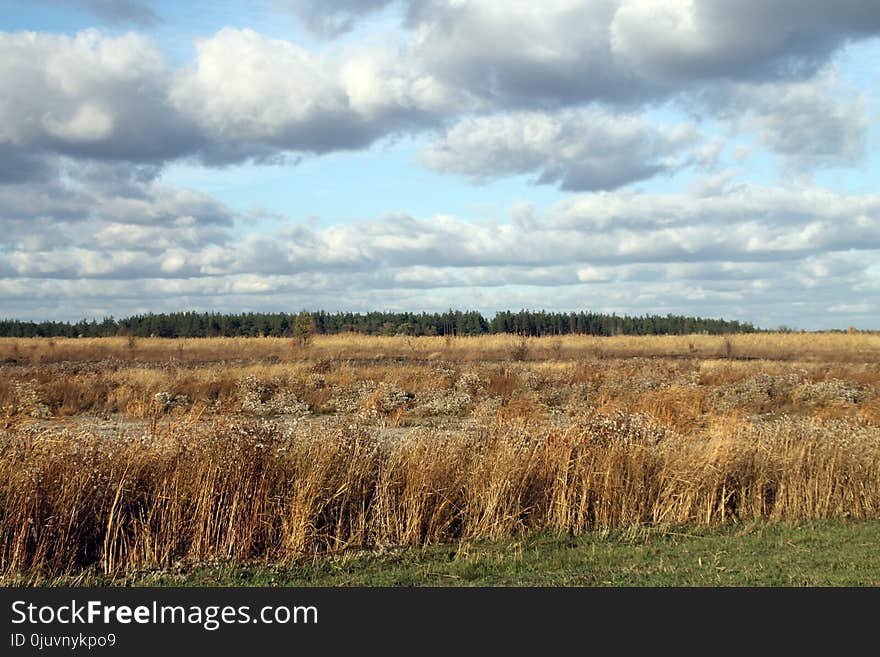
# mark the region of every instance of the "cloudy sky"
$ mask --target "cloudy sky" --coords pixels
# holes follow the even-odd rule
[[[237,311],[478,309],[490,316],[500,309],[593,310],[633,314],[672,312],[750,321],[762,327],[880,328],[880,3],[873,0],[314,0],[143,2],[139,0],[0,0],[0,316],[27,319],[75,319],[184,309]]]

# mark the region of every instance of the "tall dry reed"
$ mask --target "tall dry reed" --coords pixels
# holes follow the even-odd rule
[[[302,425],[298,430],[268,423],[173,425],[153,436],[108,439],[89,434],[21,429],[8,432],[0,442],[0,573],[7,574],[60,575],[96,571],[111,575],[187,562],[269,560],[279,562],[357,547],[375,549],[395,545],[418,546],[449,540],[496,537],[534,530],[578,532],[639,524],[715,523],[761,519],[801,519],[880,516],[880,437],[874,426],[784,418],[726,428],[720,425],[700,438],[679,435],[639,415],[596,415],[566,429],[542,428],[519,421],[496,422],[454,434],[434,435],[424,430],[398,436],[363,427]]]

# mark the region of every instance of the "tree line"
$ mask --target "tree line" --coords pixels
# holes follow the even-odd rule
[[[262,336],[291,337],[297,334],[297,318],[308,318],[314,334],[323,335],[349,332],[369,335],[450,336],[471,336],[503,333],[536,336],[546,336],[575,334],[605,336],[619,335],[714,334],[756,332],[757,328],[747,322],[675,315],[655,315],[633,316],[590,312],[498,311],[491,320],[476,311],[449,310],[442,313],[382,312],[354,313],[350,312],[250,313],[229,314],[200,312],[150,313],[119,319],[108,317],[101,321],[84,319],[76,322],[0,320],[0,337],[99,337],[124,336],[173,338]]]

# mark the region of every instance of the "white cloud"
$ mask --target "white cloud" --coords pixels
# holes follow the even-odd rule
[[[361,148],[388,134],[436,125],[442,114],[466,101],[465,95],[441,83],[431,75],[403,65],[387,51],[364,48],[345,55],[315,54],[287,41],[270,39],[250,30],[225,29],[199,43],[195,66],[177,76],[170,91],[170,102],[180,114],[199,127],[207,143],[202,156],[222,161],[289,151],[321,153],[334,150]]]
[[[422,164],[437,171],[462,174],[474,181],[481,182],[506,175],[535,174],[537,183],[557,184],[564,190],[585,191],[615,188],[662,173],[671,175],[697,159],[706,159],[695,149],[701,136],[693,125],[653,126],[637,116],[617,115],[596,109],[552,114],[541,112],[517,112],[499,116],[485,116],[466,119],[452,127],[441,139],[427,146],[421,155]]]
[[[161,52],[148,38],[132,33],[112,37],[89,29],[74,36],[27,32],[0,34],[0,84],[7,89],[15,89],[0,104],[0,157],[16,149],[51,152],[78,157],[92,157],[139,161],[160,161],[190,153],[198,140],[191,127],[167,107],[167,94],[170,72]]]
[[[315,137],[308,136],[325,121],[327,125],[342,118],[349,110],[348,99],[326,62],[302,48],[286,41],[266,38],[251,30],[238,30],[227,28],[197,43],[197,57],[194,67],[175,80],[170,96],[172,103],[181,113],[189,115],[218,142],[257,142],[274,139],[300,131],[304,142]]]
[[[39,33],[0,33],[0,85],[17,91],[0,103],[0,162],[34,152],[89,158],[160,164],[177,158],[196,157],[213,164],[274,157],[286,151],[321,153],[335,150],[363,148],[386,135],[438,125],[444,113],[475,107],[466,95],[380,49],[363,48],[349,54],[312,53],[290,42],[266,37],[248,29],[226,29],[198,42],[194,65],[173,70],[149,38],[131,33],[113,38],[90,29],[73,36]],[[0,163],[0,177],[6,168]]]
[[[63,302],[72,312],[177,309],[191,304],[236,310],[244,303],[358,308],[546,305],[630,311],[689,311],[797,324],[792,298],[820,319],[832,305],[875,314],[879,287],[871,266],[880,250],[880,199],[841,194],[805,185],[774,188],[737,184],[731,170],[697,182],[685,193],[643,194],[624,189],[630,183],[688,168],[723,167],[727,142],[711,132],[715,121],[728,130],[735,156],[747,153],[740,137],[752,135],[751,158],[775,152],[787,173],[858,163],[864,156],[871,122],[867,93],[845,89],[835,76],[831,56],[842,45],[880,33],[880,5],[854,0],[830,3],[813,0],[678,0],[548,0],[310,2],[288,2],[316,32],[333,37],[396,3],[406,30],[388,43],[339,41],[311,50],[246,29],[224,29],[199,41],[194,61],[179,67],[168,62],[154,42],[142,35],[0,33],[0,87],[16,90],[0,100],[0,306],[53,316],[53,303]],[[288,152],[317,154],[368,147],[383,138],[406,133],[441,135],[421,155],[426,166],[479,182],[517,174],[569,190],[596,190],[540,211],[526,201],[517,207],[510,222],[477,223],[442,214],[419,218],[400,214],[339,226],[281,223],[273,233],[254,233],[236,212],[204,194],[161,184],[161,169],[169,161],[187,159],[213,166],[248,160],[280,161]],[[664,107],[695,117],[688,125],[656,120]],[[116,3],[135,20],[141,3]]]
[[[798,39],[780,40],[772,30],[750,31],[765,15],[753,6],[752,22],[723,30],[727,42],[712,57],[727,57],[734,71],[707,65],[704,48],[686,46],[687,39],[669,42],[686,50],[672,60],[687,59],[680,82],[633,64],[631,50],[639,49],[651,63],[664,60],[650,41],[634,37],[623,52],[612,41],[612,28],[653,26],[655,3],[553,1],[539,5],[523,2],[411,3],[409,33],[403,44],[362,44],[314,51],[246,29],[227,28],[198,41],[196,58],[188,67],[172,68],[151,39],[132,33],[109,37],[91,29],[71,36],[40,33],[0,33],[0,84],[17,90],[0,107],[0,178],[27,175],[11,164],[30,158],[29,175],[45,175],[38,162],[41,154],[158,164],[191,156],[213,165],[255,158],[272,162],[286,152],[315,153],[364,148],[386,136],[453,125],[444,141],[429,150],[428,162],[479,178],[453,153],[472,140],[484,140],[509,169],[538,171],[568,189],[608,188],[676,166],[665,159],[676,148],[658,135],[665,126],[642,126],[632,106],[707,88],[715,89],[714,99],[702,104],[737,130],[754,132],[763,145],[794,161],[819,165],[857,160],[864,148],[865,106],[859,99],[846,101],[829,73],[805,78],[801,69],[781,68],[788,75],[761,76],[742,64],[737,53],[779,64],[795,57],[815,62],[810,75],[826,62],[832,45],[871,33],[874,13],[866,10],[863,25],[839,20],[822,26],[817,21],[828,13],[809,6],[814,18],[798,15],[797,30],[823,36],[825,46],[812,51]],[[609,131],[608,146],[642,136],[635,153],[625,153],[624,162],[592,161],[583,153],[593,142],[605,146],[595,126],[590,139],[578,134],[574,144],[511,144],[512,133],[531,128],[569,133],[581,120]],[[723,11],[711,3],[664,5],[663,14],[675,10],[678,22],[708,27],[704,35],[721,31]],[[581,151],[536,161],[551,145],[557,153],[564,146]],[[505,134],[486,135],[493,121],[505,125]],[[553,111],[546,116],[522,108]],[[686,107],[696,100],[681,96]],[[491,170],[500,163],[483,162]]]
[[[0,185],[0,260],[6,260],[2,270],[12,276],[56,278],[134,278],[150,274],[160,262],[166,262],[163,274],[200,274],[199,262],[213,246],[228,243],[235,214],[219,202],[198,192],[165,186],[137,167],[112,166],[112,175],[105,175],[110,165],[98,163],[75,163],[61,158],[55,165],[64,175],[46,181]],[[187,266],[170,268],[173,256],[180,257],[181,248],[194,256]]]
[[[871,283],[870,269],[880,251],[880,196],[845,196],[817,188],[777,189],[731,184],[712,195],[605,192],[579,196],[513,223],[470,223],[447,215],[422,219],[397,214],[372,221],[320,228],[284,223],[272,234],[255,234],[234,241],[223,226],[183,212],[156,225],[106,223],[93,239],[78,239],[69,222],[44,226],[45,232],[64,232],[70,243],[31,244],[13,239],[0,255],[0,300],[19,308],[29,305],[21,281],[30,281],[38,295],[61,295],[67,304],[99,294],[126,305],[122,289],[152,300],[157,290],[168,290],[167,304],[185,308],[194,297],[234,309],[244,295],[268,299],[307,298],[313,307],[360,307],[372,300],[381,308],[419,298],[419,306],[443,307],[455,289],[457,307],[491,299],[506,308],[528,298],[528,305],[561,308],[619,304],[618,311],[659,312],[669,310],[795,324],[798,316],[790,304],[793,299],[808,299],[817,317],[825,317],[828,306],[844,304],[856,286]],[[868,287],[859,303],[876,303],[877,292]],[[144,190],[163,203],[163,191],[153,183]],[[78,280],[79,292],[67,285]]]
[[[410,54],[419,65],[502,106],[559,106],[585,102],[632,103],[685,91],[711,82],[788,80],[809,77],[827,63],[831,53],[844,44],[880,34],[880,5],[859,0],[830,3],[820,0],[555,0],[538,3],[521,0],[411,0],[405,2],[411,35]],[[331,13],[337,2],[321,3]]]
[[[611,32],[612,50],[639,75],[670,85],[689,85],[708,79],[771,79],[812,72],[825,61],[831,51],[850,40],[876,35],[880,27],[880,8],[874,3],[852,0],[830,3],[822,0],[656,0],[623,0],[614,16]]]
[[[742,83],[723,86],[703,94],[701,102],[734,133],[753,134],[759,145],[781,157],[784,168],[795,170],[808,170],[820,167],[854,165],[866,156],[869,125],[868,106],[863,92],[843,87],[832,70],[826,69],[810,80],[756,84]]]
[[[580,2],[557,0],[542,2],[488,0],[484,2],[429,2],[411,3],[410,22],[412,29],[411,56],[418,65],[500,106],[563,105],[593,100],[629,101],[649,94],[653,84],[635,78],[619,67],[610,48],[609,29],[617,8],[615,0]]]

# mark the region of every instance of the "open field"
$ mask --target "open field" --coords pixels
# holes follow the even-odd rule
[[[112,337],[108,338],[0,338],[0,363],[23,363],[38,364],[71,361],[98,361],[114,359],[138,362],[289,361],[313,361],[323,359],[388,359],[470,361],[501,361],[513,358],[532,361],[643,357],[767,359],[771,360],[821,362],[875,362],[880,356],[880,331],[846,333],[755,333],[722,335],[610,336],[571,335],[524,339],[515,335],[501,334],[467,338],[447,336],[390,337],[349,334],[316,336],[310,346],[302,348],[289,338],[181,338],[177,339]]]
[[[716,336],[519,338],[513,335],[469,338],[325,336],[304,348],[284,339],[0,339],[0,573],[5,581],[39,581],[45,577],[127,578],[135,574],[223,562],[286,568],[315,556],[375,553],[456,543],[456,552],[485,539],[512,546],[523,537],[564,533],[587,545],[599,531],[678,527],[744,527],[756,523],[880,517],[880,335],[799,333]],[[847,581],[876,582],[876,568],[861,581],[857,572]],[[592,583],[567,574],[555,583]]]

